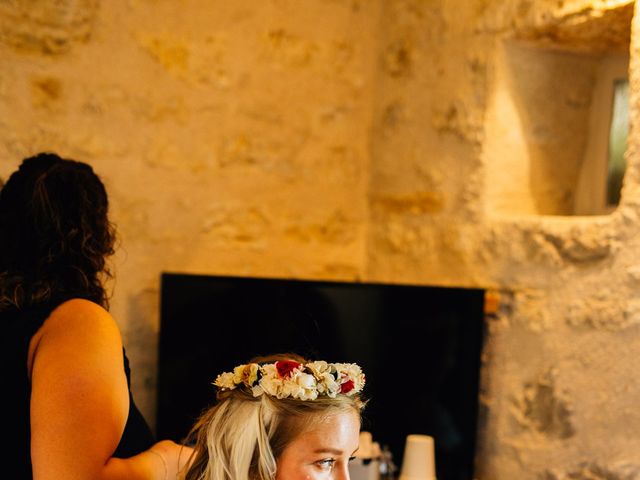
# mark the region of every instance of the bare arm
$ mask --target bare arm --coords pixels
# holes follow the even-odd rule
[[[51,480],[63,478],[70,480],[165,479],[165,466],[159,456],[147,451],[126,460],[111,458],[123,433],[129,409],[128,391],[123,364],[121,336],[117,325],[108,312],[92,302],[77,299],[66,302],[56,309],[40,330],[33,349],[31,374],[32,382],[31,413],[31,449],[34,480]],[[168,463],[177,463],[171,458],[172,452],[170,447],[163,454]],[[173,443],[177,452],[179,447]]]

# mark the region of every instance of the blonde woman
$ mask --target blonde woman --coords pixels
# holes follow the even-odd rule
[[[359,445],[360,415],[365,403],[359,396],[366,379],[356,364],[334,364],[323,361],[310,362],[296,355],[275,355],[255,359],[244,365],[237,366],[233,371],[220,374],[214,383],[217,388],[218,403],[202,415],[191,434],[196,443],[186,480],[349,480],[348,464]]]

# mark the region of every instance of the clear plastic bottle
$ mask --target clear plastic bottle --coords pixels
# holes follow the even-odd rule
[[[393,461],[393,457],[392,453],[387,445],[384,446],[380,454],[379,463],[380,476],[380,480],[394,480],[396,477],[397,467]]]

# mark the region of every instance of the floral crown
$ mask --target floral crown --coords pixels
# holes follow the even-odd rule
[[[233,371],[220,374],[213,383],[216,387],[222,391],[234,390],[238,387],[247,387],[255,398],[265,393],[278,399],[287,398],[293,398],[301,400],[314,400],[320,395],[334,398],[339,394],[353,396],[363,389],[365,382],[365,377],[360,367],[353,363],[328,363],[324,361],[316,361],[304,364],[291,360],[284,360],[266,364],[250,363],[235,367]]]

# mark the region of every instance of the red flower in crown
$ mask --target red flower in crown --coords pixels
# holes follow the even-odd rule
[[[301,367],[303,365],[298,362],[290,360],[285,360],[281,361],[274,362],[278,373],[281,378],[290,378],[293,371]]]
[[[354,381],[350,379],[340,385],[340,393],[345,394],[349,392],[354,389]]]

